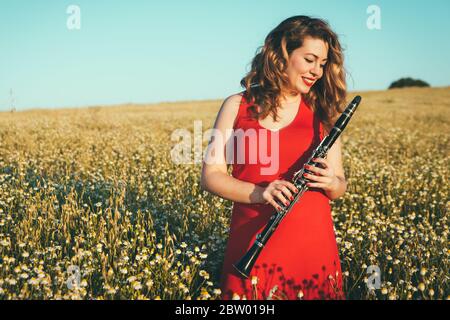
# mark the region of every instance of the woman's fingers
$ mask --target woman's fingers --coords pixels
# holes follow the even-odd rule
[[[321,183],[308,183],[307,186],[311,188],[325,188],[326,186],[325,184]]]
[[[275,190],[274,193],[275,197],[281,201],[284,205],[288,205],[290,201],[288,200],[280,190]]]
[[[280,210],[281,208],[276,202],[273,197],[270,201],[269,199],[269,202],[275,209]]]
[[[271,205],[276,209],[279,210],[282,208],[280,206],[285,204],[287,200],[282,195],[281,191],[278,190],[277,191],[273,185],[270,189],[269,187],[265,192],[264,191],[263,198],[267,201],[265,202]]]
[[[292,200],[293,200],[293,195],[292,193],[286,186],[282,185],[280,189],[287,198],[287,199]]]
[[[315,159],[311,159],[315,162],[322,164],[325,169],[329,167],[329,165],[328,160],[327,160],[323,158],[313,158]]]
[[[322,169],[318,167],[307,165],[305,165],[305,169],[311,172],[318,174],[322,176],[326,176],[327,175],[327,171],[324,169]]]
[[[278,182],[278,190],[282,191],[280,192],[282,193],[276,193],[276,196],[281,199],[286,206],[293,200],[294,200],[294,194],[298,193],[299,192],[295,185],[288,181],[282,180]]]
[[[272,184],[267,190],[266,201],[279,211],[281,209],[281,205],[288,206],[293,199],[294,201],[294,194],[299,192],[295,185],[288,181],[282,180],[276,180],[272,182]]]
[[[313,181],[322,182],[327,182],[328,177],[320,176],[319,176],[312,174],[304,173],[303,176],[309,180]]]
[[[291,191],[289,192],[295,193],[293,194],[298,193],[298,189],[296,188],[294,184],[288,181],[283,180],[279,182],[289,189]]]

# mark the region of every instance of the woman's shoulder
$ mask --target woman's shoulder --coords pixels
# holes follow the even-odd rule
[[[234,94],[233,94],[227,97],[224,101],[222,105],[222,111],[235,117],[239,114],[240,106],[242,105],[244,97],[242,92]]]
[[[233,127],[240,113],[240,107],[242,104],[243,92],[239,93],[233,94],[225,98],[220,109],[218,117],[218,125],[222,126],[225,128],[229,128]]]
[[[238,108],[242,101],[244,97],[243,92],[238,92],[240,93],[233,94],[229,96],[226,98],[225,99],[223,104],[231,107],[232,108]]]

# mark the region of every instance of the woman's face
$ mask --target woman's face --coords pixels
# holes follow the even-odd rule
[[[322,40],[309,37],[306,37],[303,42],[303,46],[294,50],[291,54],[288,63],[287,72],[291,85],[295,91],[305,94],[309,92],[312,86],[322,77],[324,66],[327,60],[328,52],[328,45]]]

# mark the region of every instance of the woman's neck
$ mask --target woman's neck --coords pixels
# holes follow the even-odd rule
[[[280,100],[281,107],[282,106],[288,106],[301,103],[300,102],[302,97],[300,93],[296,94],[298,95],[291,95],[287,94],[281,95]]]

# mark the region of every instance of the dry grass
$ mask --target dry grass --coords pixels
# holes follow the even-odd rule
[[[184,128],[192,132],[194,120],[203,120],[203,132],[212,126],[221,101],[193,102],[187,103],[60,110],[40,110],[0,114],[0,299],[55,298],[71,299],[86,298],[215,299],[219,294],[218,281],[230,219],[231,203],[201,191],[199,187],[200,165],[176,165],[171,161],[170,150],[175,143],[170,137],[174,129]],[[347,299],[446,299],[449,295],[448,209],[449,205],[448,178],[449,158],[450,88],[411,89],[361,93],[363,102],[343,135],[344,167],[350,186],[344,197],[333,202],[333,213],[345,280]],[[381,270],[382,289],[370,292],[365,284],[366,268],[377,264]],[[80,267],[81,275],[80,288],[69,290],[67,268],[72,265]]]

